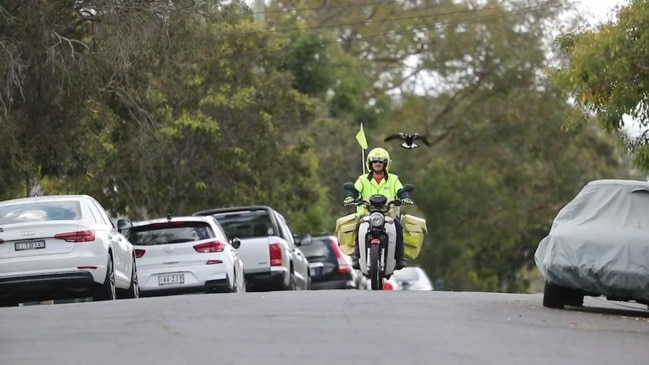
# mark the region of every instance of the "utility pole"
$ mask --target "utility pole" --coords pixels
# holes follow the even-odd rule
[[[254,22],[257,23],[261,23],[265,22],[265,4],[264,0],[254,0]]]

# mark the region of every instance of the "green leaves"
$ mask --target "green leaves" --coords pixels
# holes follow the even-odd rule
[[[406,208],[428,219],[430,236],[418,262],[434,277],[447,280],[447,288],[510,291],[526,287],[518,272],[532,266],[531,254],[559,208],[590,178],[626,175],[627,157],[619,154],[615,143],[592,127],[592,118],[567,104],[556,86],[567,85],[580,103],[600,112],[606,127],[618,128],[612,121],[645,96],[643,64],[631,61],[644,53],[643,8],[625,15],[625,32],[610,24],[598,33],[567,35],[559,39],[565,63],[549,72],[556,84],[543,84],[538,72],[547,68],[543,43],[547,21],[556,17],[560,2],[534,0],[525,5],[494,1],[478,5],[454,1],[361,3],[297,1],[272,2],[265,24],[256,24],[244,3],[184,2],[97,2],[95,15],[82,14],[71,1],[53,2],[35,9],[32,1],[21,7],[9,0],[11,22],[0,15],[0,27],[10,56],[0,59],[0,77],[8,81],[0,91],[0,153],[7,157],[0,162],[1,197],[23,196],[37,180],[49,194],[78,192],[95,195],[116,214],[125,214],[133,219],[186,214],[213,207],[254,204],[269,204],[283,213],[298,233],[332,231],[335,219],[349,211],[341,206],[343,181],[353,181],[362,171],[362,155],[354,136],[363,122],[370,148],[384,146],[392,153],[393,169],[404,182],[414,182],[416,207]],[[382,142],[385,135],[400,131],[428,134],[433,146],[409,151]],[[643,144],[637,144],[636,163],[649,163],[649,154]],[[421,80],[433,78],[437,83],[421,86]],[[42,11],[47,24],[32,15]]]
[[[649,6],[644,1],[632,1],[629,5],[621,8],[618,23],[603,23],[595,29],[562,36],[558,40],[564,61],[558,68],[551,71],[551,76],[554,84],[564,89],[566,95],[574,96],[577,103],[587,111],[596,113],[604,129],[609,132],[619,130],[624,126],[623,117],[626,113],[645,127],[648,115],[646,108],[641,107],[647,102],[648,89],[645,81],[647,74],[647,50],[642,41],[649,39],[649,32],[645,26],[649,17]],[[639,157],[634,160],[642,164],[643,158]],[[646,169],[649,165],[640,164],[639,167]]]

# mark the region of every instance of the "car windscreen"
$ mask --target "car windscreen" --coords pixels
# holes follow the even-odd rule
[[[227,236],[232,238],[237,237],[241,239],[259,237],[266,237],[278,234],[273,231],[273,226],[270,219],[270,215],[266,211],[255,212],[220,213],[213,215],[223,228]]]
[[[189,242],[202,240],[215,237],[215,233],[207,222],[184,221],[174,221],[172,222],[156,223],[132,227],[127,234],[128,240],[134,245],[139,245],[148,246]]]
[[[312,260],[320,259],[320,261],[336,261],[335,255],[330,245],[330,240],[327,238],[312,238],[312,243],[308,245],[300,246],[300,250],[304,255],[307,259]]]
[[[78,220],[82,219],[81,208],[79,201],[56,201],[54,202],[33,202],[9,205],[0,207],[0,225],[29,222],[60,220]]]

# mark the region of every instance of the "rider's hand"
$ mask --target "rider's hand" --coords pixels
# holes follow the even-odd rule
[[[349,196],[344,199],[343,204],[350,204],[354,202],[354,198]]]
[[[402,203],[406,205],[413,205],[414,203],[412,199],[408,198],[405,198],[401,199]]]

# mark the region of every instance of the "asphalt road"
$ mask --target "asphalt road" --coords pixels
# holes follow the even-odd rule
[[[541,295],[477,293],[383,291],[308,291],[302,292],[190,295],[94,303],[80,303],[0,308],[0,364],[30,365],[109,364],[182,364],[310,364],[419,364],[524,365],[539,364],[646,364],[649,358],[649,313],[644,306],[587,298],[585,309],[552,310],[541,307]]]

